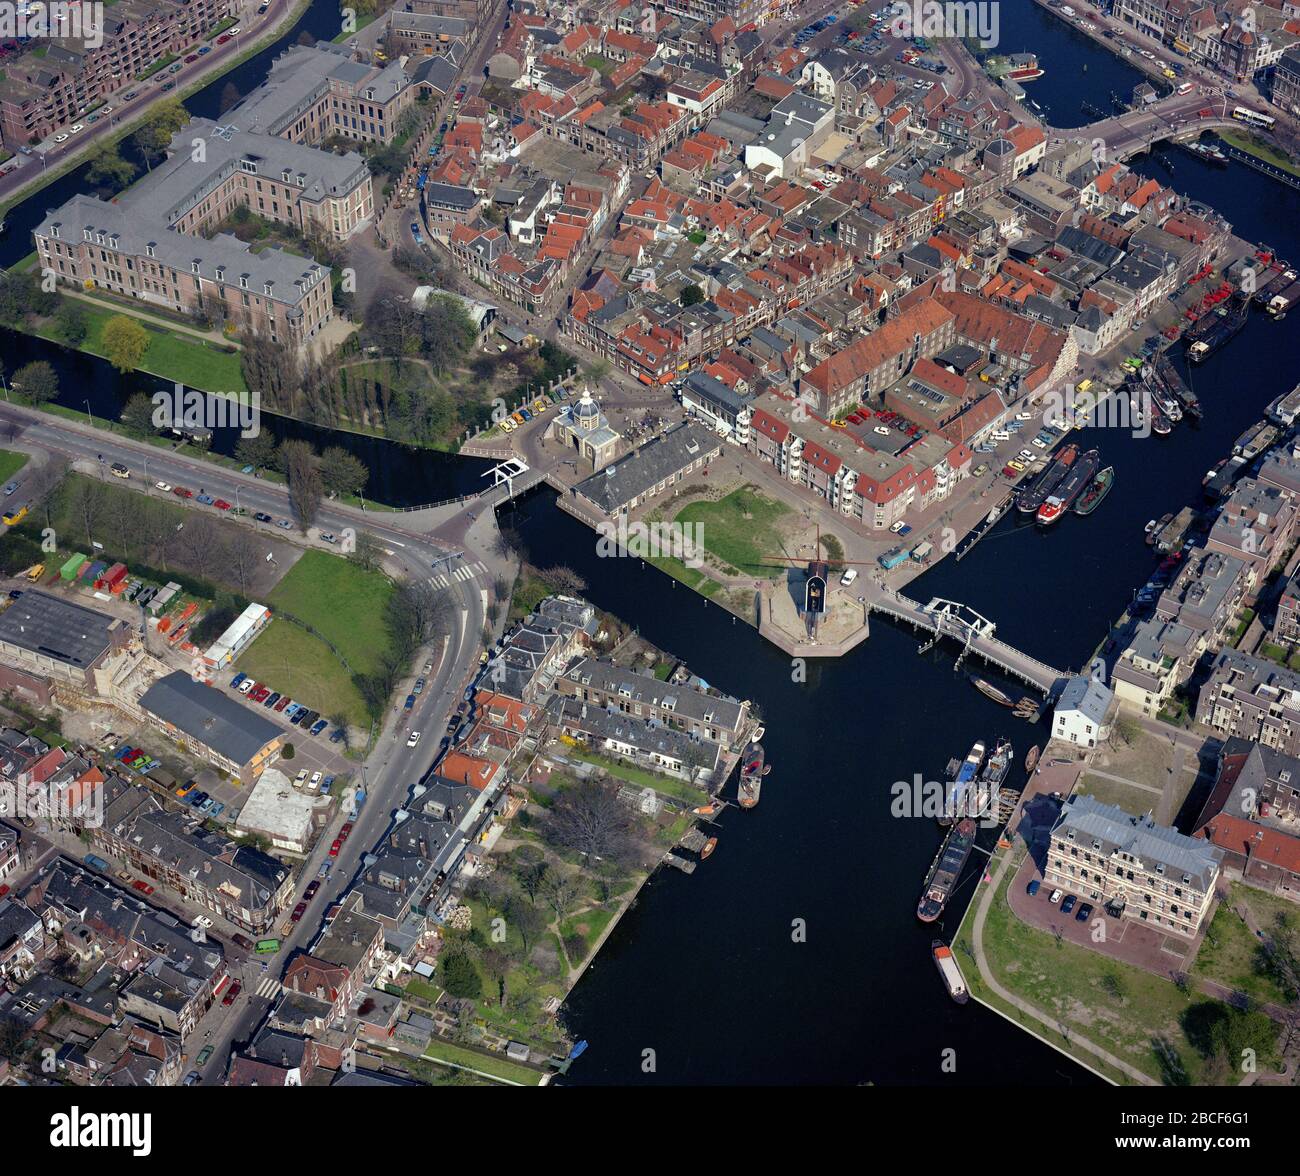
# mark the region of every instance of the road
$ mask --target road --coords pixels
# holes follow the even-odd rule
[[[39,182],[52,164],[57,167],[90,155],[100,140],[117,133],[120,124],[139,118],[160,98],[177,96],[198,81],[212,78],[229,69],[250,45],[273,32],[278,34],[291,18],[297,0],[272,0],[267,11],[259,16],[257,0],[244,0],[239,15],[240,34],[222,45],[197,39],[193,44],[210,43],[212,51],[174,74],[162,71],[142,81],[128,80],[117,91],[102,96],[104,102],[114,109],[109,117],[89,126],[64,143],[55,144],[51,135],[29,155],[15,154],[16,165],[0,174],[0,202],[8,202],[24,195],[24,190]],[[175,83],[175,89],[164,94],[160,85],[169,80]],[[137,90],[137,97],[129,102],[123,100],[123,94]]]
[[[396,705],[361,770],[367,799],[325,883],[265,973],[259,956],[233,964],[243,954],[231,947],[232,970],[245,989],[230,1014],[221,1018],[211,1038],[195,1035],[186,1052],[193,1056],[207,1043],[217,1046],[203,1073],[204,1081],[221,1081],[230,1041],[246,1041],[264,1017],[279,987],[261,997],[256,990],[264,979],[274,979],[295,948],[304,946],[321,930],[324,915],[354,877],[362,857],[380,839],[405,794],[434,764],[447,718],[479,664],[492,579],[512,573],[508,559],[497,554],[495,517],[490,494],[438,512],[370,512],[332,502],[323,504],[317,524],[338,532],[349,526],[372,534],[390,554],[384,562],[405,578],[428,580],[451,596],[451,632],[444,649],[429,652],[436,663],[411,715],[404,719]],[[286,517],[290,513],[287,488],[77,422],[5,403],[0,406],[0,430],[23,445],[92,469],[120,461],[133,472],[125,484],[143,493],[159,494],[155,479],[239,501],[245,509]],[[324,834],[303,869],[302,884],[314,876],[327,856],[334,832]],[[417,748],[407,747],[407,732],[413,728],[423,733]],[[299,537],[296,532],[272,528],[280,539]],[[431,532],[417,529],[426,520],[436,526]],[[211,510],[190,502],[194,510]]]

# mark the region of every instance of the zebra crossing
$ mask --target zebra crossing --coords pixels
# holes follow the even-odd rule
[[[435,588],[444,589],[450,587],[452,583],[463,583],[487,573],[487,567],[481,562],[476,562],[472,564],[463,565],[444,573],[440,573],[429,578],[428,583]]]
[[[271,1000],[280,993],[282,987],[281,983],[270,975],[261,979],[255,990],[255,997]]]

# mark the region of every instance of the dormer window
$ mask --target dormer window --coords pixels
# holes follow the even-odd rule
[[[146,253],[149,258],[155,258],[156,242],[148,242],[146,245]]]
[[[215,271],[216,280],[220,282],[224,281],[224,274],[225,272],[224,267],[218,266]]]
[[[289,169],[284,169],[281,174],[282,181],[287,185],[290,181],[291,173]]]
[[[60,228],[61,226],[59,222],[55,222],[50,227],[50,236],[56,238],[60,237]]]
[[[239,276],[239,287],[244,290],[248,290],[249,286],[248,276],[246,273]]]
[[[267,297],[272,296],[273,282],[264,282],[264,293]]]
[[[191,267],[192,273],[196,274],[196,275],[200,273],[200,262],[197,258],[191,261]]]

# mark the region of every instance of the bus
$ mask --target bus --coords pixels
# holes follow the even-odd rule
[[[2,517],[5,525],[13,525],[22,520],[28,513],[29,508],[27,504],[17,506],[11,506],[5,510]]]
[[[1236,106],[1232,113],[1233,118],[1248,125],[1264,129],[1270,130],[1274,127],[1276,120],[1271,116],[1263,115],[1242,106]]]
[[[271,938],[258,941],[255,946],[256,953],[261,954],[272,954],[278,952],[280,948],[280,939]]]

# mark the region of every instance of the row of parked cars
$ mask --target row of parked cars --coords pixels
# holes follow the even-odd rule
[[[265,707],[279,713],[293,725],[309,731],[312,736],[318,736],[328,727],[328,720],[320,717],[318,712],[292,700],[288,695],[274,691],[243,673],[236,673],[229,685],[242,694],[251,702]],[[330,737],[331,742],[340,742],[343,738],[342,728],[335,728]]]
[[[198,789],[196,783],[192,781],[175,790],[175,795],[184,802],[204,816],[215,818],[219,817],[225,810],[226,806],[204,791]],[[238,809],[231,812],[231,818],[237,816]]]
[[[1086,922],[1094,911],[1093,905],[1086,902],[1080,902],[1078,896],[1071,894],[1066,895],[1060,888],[1053,890],[1049,896],[1049,902],[1053,904],[1060,904],[1062,913],[1067,915],[1075,911],[1075,921]],[[1041,884],[1040,879],[1033,879],[1027,884],[1026,891],[1029,896],[1035,896],[1040,892]]]

